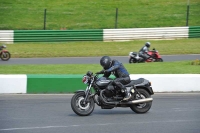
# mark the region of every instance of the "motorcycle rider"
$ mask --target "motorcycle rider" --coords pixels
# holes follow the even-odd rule
[[[114,85],[120,88],[125,92],[125,96],[123,100],[125,101],[129,99],[131,96],[130,92],[128,92],[128,91],[124,85],[130,83],[131,81],[128,71],[126,69],[123,64],[118,61],[114,59],[113,60],[108,56],[104,56],[100,59],[100,63],[103,68],[103,70],[99,72],[96,73],[99,74],[104,74],[104,77],[109,77],[111,74],[112,73],[115,75],[116,79],[114,79],[113,84]]]
[[[143,58],[144,59],[140,62],[145,62],[148,57],[149,57],[148,53],[151,43],[150,42],[146,42],[144,46],[140,49],[139,54],[139,56]]]

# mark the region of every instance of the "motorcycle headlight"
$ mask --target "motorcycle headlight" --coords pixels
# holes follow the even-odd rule
[[[85,84],[87,84],[89,80],[89,77],[86,75],[84,75],[82,79],[82,82]]]

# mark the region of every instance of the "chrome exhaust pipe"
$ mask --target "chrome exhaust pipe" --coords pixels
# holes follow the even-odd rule
[[[144,98],[146,99],[141,99],[137,100],[129,101],[129,104],[136,104],[143,103],[152,102],[153,100],[153,98]]]
[[[116,105],[114,106],[119,105],[125,105],[136,104],[143,103],[152,102],[153,100],[153,98],[147,98],[136,100],[125,102],[108,102],[103,98],[102,94],[104,91],[104,90],[100,92],[100,95],[104,103],[105,103],[109,105],[109,104],[112,105]]]

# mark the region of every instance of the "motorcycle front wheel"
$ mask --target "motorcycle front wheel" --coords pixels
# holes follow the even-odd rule
[[[84,103],[85,93],[83,92],[77,92],[79,93],[75,93],[71,100],[71,107],[72,109],[77,115],[82,116],[87,116],[89,115],[93,112],[95,105],[93,98],[92,98],[84,104],[83,101]]]
[[[131,105],[130,107],[132,110],[133,111],[136,113],[146,113],[151,108],[152,102],[146,102],[148,103],[143,103]],[[146,98],[150,98],[151,96],[146,90],[142,89],[138,89],[138,90],[141,95],[141,97],[137,94],[131,97],[133,98],[130,100],[136,100]]]
[[[137,62],[136,59],[132,58],[129,58],[129,63],[136,63]]]
[[[4,61],[5,61],[9,60],[11,56],[9,52],[7,50],[6,52],[2,52],[0,55],[0,58]]]

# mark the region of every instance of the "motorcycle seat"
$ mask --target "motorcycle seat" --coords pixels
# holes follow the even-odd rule
[[[131,80],[131,82],[130,83],[125,85],[125,87],[128,87],[134,85],[140,84],[144,82],[144,78],[140,78],[136,80]]]

